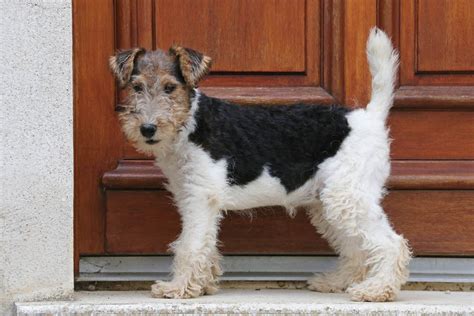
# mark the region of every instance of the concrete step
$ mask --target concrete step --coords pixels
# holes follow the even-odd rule
[[[382,303],[363,303],[350,301],[347,294],[327,294],[317,293],[306,290],[240,290],[224,289],[214,295],[185,300],[153,299],[148,291],[118,291],[76,292],[74,301],[27,302],[16,303],[17,314],[22,316],[31,315],[114,315],[203,314],[236,314],[245,315],[278,314],[295,315],[302,314],[325,315],[329,314],[334,315],[474,315],[474,292],[403,291],[396,302]]]

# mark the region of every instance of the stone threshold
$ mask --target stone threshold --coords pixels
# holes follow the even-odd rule
[[[155,282],[153,281],[75,281],[75,291],[148,291]],[[221,280],[219,283],[219,289],[240,289],[251,290],[274,289],[306,289],[307,285],[307,281],[243,281]],[[402,286],[402,290],[419,291],[455,291],[474,292],[474,282],[468,282],[408,282]]]
[[[17,315],[25,316],[34,315],[132,315],[222,314],[245,315],[278,314],[295,315],[393,315],[474,315],[474,292],[402,291],[397,301],[385,303],[370,303],[352,302],[347,294],[325,294],[295,289],[265,289],[261,290],[247,289],[223,289],[214,295],[185,300],[153,299],[148,291],[102,291],[90,292],[80,291],[76,292],[72,301],[61,301],[27,302],[16,303]]]

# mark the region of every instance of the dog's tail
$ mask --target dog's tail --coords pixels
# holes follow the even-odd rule
[[[394,87],[398,65],[398,53],[394,50],[391,42],[388,36],[378,28],[374,27],[371,31],[368,39],[366,51],[370,70],[372,77],[372,88],[371,99],[367,107],[367,111],[373,114],[385,122],[393,102]]]

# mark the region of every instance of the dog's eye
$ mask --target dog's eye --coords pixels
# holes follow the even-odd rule
[[[128,109],[124,106],[119,104],[117,106],[116,104],[115,111],[116,112],[124,112]]]
[[[135,92],[139,92],[143,91],[143,89],[141,85],[140,84],[136,84],[132,86],[134,87],[133,88]]]
[[[175,90],[176,86],[177,85],[171,84],[166,84],[164,88],[165,93],[170,94]]]

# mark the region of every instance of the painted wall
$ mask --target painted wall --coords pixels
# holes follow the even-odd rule
[[[71,0],[0,0],[0,168],[0,315],[9,315],[13,310],[13,301],[66,297],[72,295],[73,287],[73,124],[72,99],[72,17]]]

